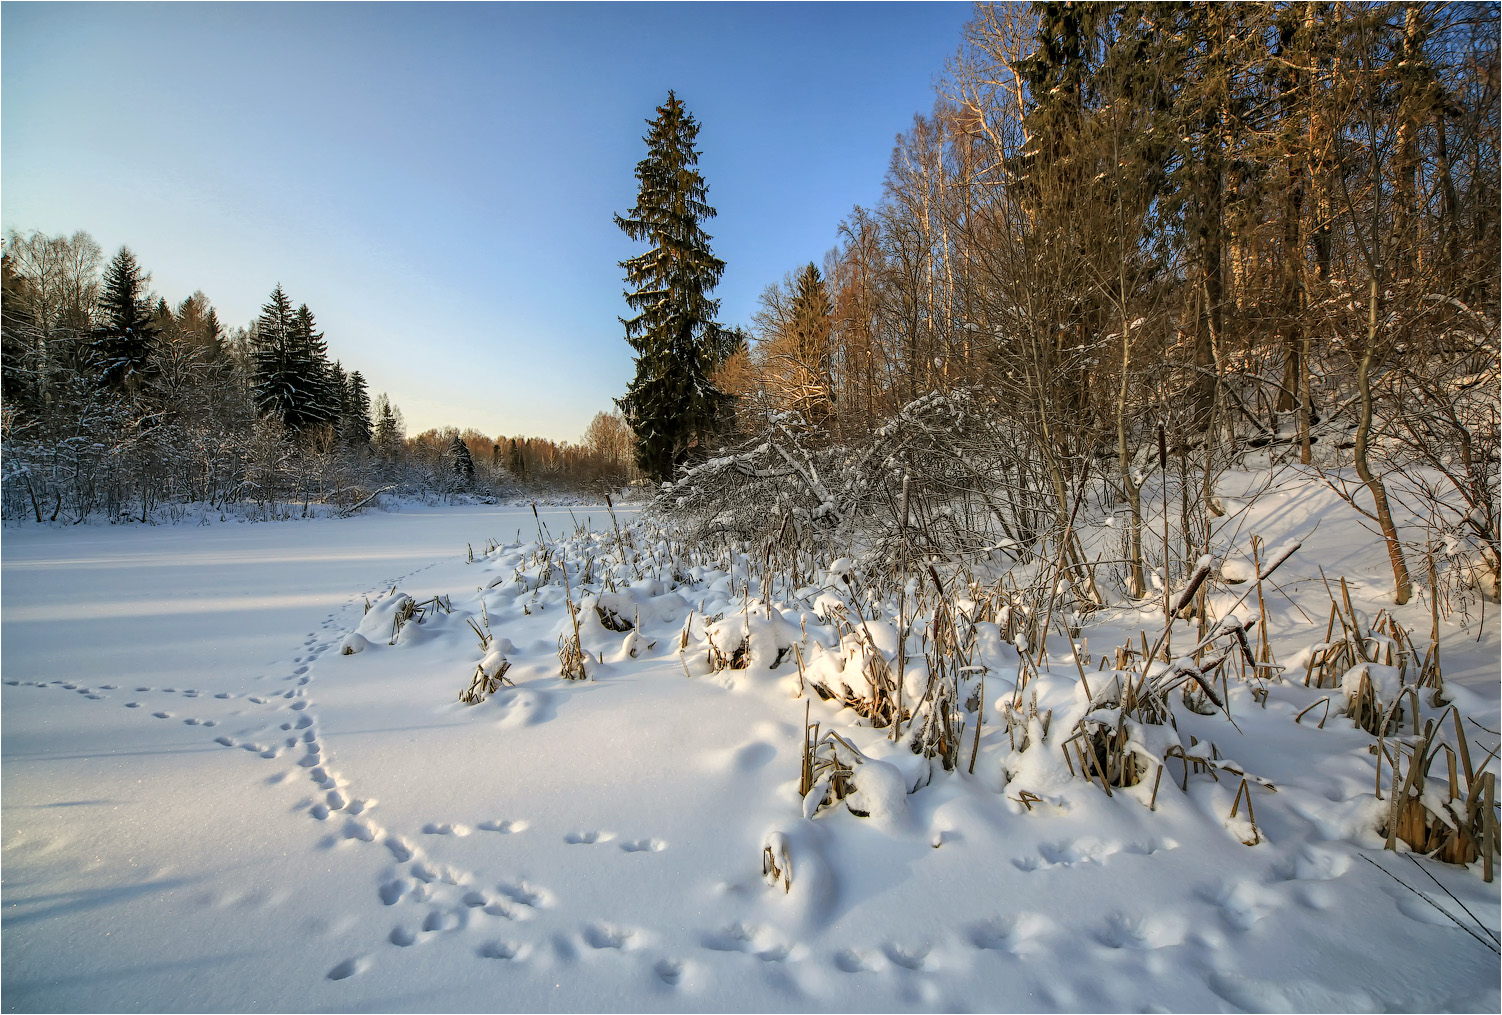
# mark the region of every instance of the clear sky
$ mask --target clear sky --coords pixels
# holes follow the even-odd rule
[[[128,243],[152,277],[153,290],[174,302],[202,288],[228,325],[248,324],[277,282],[314,311],[335,356],[402,407],[411,434],[439,424],[576,441],[591,417],[624,391],[634,369],[618,318],[626,312],[619,261],[640,251],[612,223],[633,204],[646,123],[672,87],[700,122],[701,168],[719,216],[707,225],[727,269],[719,290],[724,324],[748,324],[761,289],[834,246],[837,224],[855,204],[875,204],[895,136],[934,104],[933,81],[957,46],[971,7],[961,3],[739,4],[92,4],[4,3],[0,8],[0,213],[6,231],[90,232],[109,253]]]

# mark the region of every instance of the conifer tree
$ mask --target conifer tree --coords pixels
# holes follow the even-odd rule
[[[217,311],[210,305],[202,320],[200,335],[209,361],[213,362],[218,360],[223,354],[223,328],[217,316]]]
[[[339,413],[338,399],[341,393],[331,384],[330,367],[324,335],[317,328],[314,316],[306,304],[301,304],[294,315],[291,339],[296,389],[293,418],[287,421],[290,428],[300,432],[321,424],[337,422]]]
[[[523,450],[515,438],[511,438],[509,443],[508,468],[514,477],[518,479],[524,478],[526,474],[526,464]]]
[[[649,154],[635,167],[639,190],[636,206],[614,221],[633,241],[651,243],[651,250],[621,263],[630,290],[624,297],[636,316],[622,319],[628,342],[636,353],[636,374],[625,396],[617,401],[635,436],[637,461],[644,474],[657,483],[668,480],[696,446],[702,446],[716,420],[721,396],[708,380],[717,358],[720,328],[715,319],[720,303],[709,296],[724,271],[724,263],[713,256],[701,222],[717,214],[706,201],[707,187],[696,167],[699,155],[694,145],[700,125],[671,91],[645,136]]]
[[[346,383],[345,410],[343,422],[340,429],[342,436],[346,443],[353,447],[366,447],[372,442],[373,429],[367,383],[361,372],[355,369],[349,373]]]
[[[252,359],[252,397],[257,411],[262,415],[274,415],[290,429],[297,416],[297,405],[300,382],[294,346],[293,331],[296,321],[290,302],[282,288],[278,283],[257,320]]]
[[[314,316],[304,303],[294,312],[282,287],[278,284],[258,319],[252,359],[253,377],[252,384],[254,404],[262,414],[274,413],[288,430],[299,434],[319,425],[338,422],[340,392],[334,389],[323,334],[317,330]]]
[[[102,384],[116,391],[133,391],[138,389],[142,376],[146,372],[159,329],[146,288],[150,278],[141,270],[130,248],[122,246],[106,268],[98,301],[101,323],[93,331],[91,349]]]
[[[800,371],[803,391],[801,399],[813,423],[823,427],[829,418],[833,398],[829,342],[833,324],[833,307],[821,274],[811,261],[799,274],[792,307],[791,336]]]
[[[342,437],[344,424],[348,411],[348,377],[339,360],[335,360],[328,368],[327,379],[329,385],[330,401],[333,411],[332,421],[336,434]]]
[[[375,399],[375,424],[374,441],[377,451],[381,457],[389,461],[394,461],[400,453],[405,438],[403,421],[399,409],[392,405],[386,394],[382,393]]]
[[[475,468],[471,451],[456,431],[452,436],[448,449],[448,456],[451,467],[455,475],[463,481],[468,482],[474,478]]]

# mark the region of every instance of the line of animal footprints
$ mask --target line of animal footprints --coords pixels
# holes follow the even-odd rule
[[[651,940],[648,933],[632,927],[598,921],[581,926],[576,936],[558,936],[553,939],[552,945],[559,958],[569,963],[577,956],[579,946],[598,952],[616,951],[624,953],[640,951]],[[386,939],[389,944],[401,948],[412,947],[446,933],[463,928],[467,924],[452,913],[439,909],[431,909],[417,929],[403,923],[393,927]],[[500,937],[480,941],[473,949],[478,958],[509,962],[524,962],[531,958],[538,946],[532,942]],[[678,986],[690,967],[688,963],[672,957],[662,957],[652,962],[652,973],[666,986]],[[373,963],[372,957],[363,955],[343,960],[326,973],[329,980],[342,980],[367,970]]]
[[[59,679],[48,682],[10,679],[3,682],[8,686],[25,686],[72,691],[91,700],[107,700],[111,695],[104,693],[119,690],[118,685],[112,684],[88,686]],[[158,688],[139,686],[133,689],[137,694],[150,692],[176,694],[190,699],[199,697],[204,693],[194,689]],[[211,727],[217,726],[219,721],[211,718],[189,717],[181,719],[185,725]],[[154,717],[162,720],[177,718],[174,712],[159,710],[149,713]],[[132,700],[125,703],[124,708],[135,709],[146,707],[139,701]],[[218,693],[214,698],[227,699],[235,696],[228,693]]]
[[[564,842],[571,845],[591,845],[613,841],[614,837],[610,832],[590,831],[570,832],[564,836]],[[624,852],[660,852],[667,848],[667,842],[654,838],[623,841],[619,843],[619,849]]]

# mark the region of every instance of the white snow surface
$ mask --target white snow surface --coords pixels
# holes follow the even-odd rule
[[[3,758],[3,1007],[5,1011],[1060,1011],[1498,1010],[1498,956],[1439,911],[1467,917],[1416,865],[1421,863],[1495,935],[1499,892],[1480,872],[1383,851],[1369,736],[1333,710],[1323,730],[1294,716],[1335,689],[1307,689],[1292,659],[1323,636],[1327,607],[1317,568],[1346,575],[1366,614],[1384,606],[1383,548],[1312,487],[1264,495],[1250,529],[1270,540],[1301,539],[1319,522],[1319,550],[1293,556],[1267,599],[1277,658],[1290,668],[1260,708],[1249,685],[1230,684],[1231,716],[1179,713],[1180,725],[1277,789],[1254,788],[1260,844],[1249,847],[1246,817],[1229,818],[1238,781],[1168,768],[1153,811],[1143,785],[1108,796],[1067,770],[1059,743],[1088,710],[1068,648],[1052,651],[1037,686],[1053,727],[1029,724],[1035,748],[1013,754],[997,703],[1016,685],[1018,656],[990,624],[977,627],[977,657],[988,669],[978,763],[948,773],[801,687],[795,645],[813,676],[858,680],[860,652],[895,653],[895,630],[877,623],[865,648],[824,623],[845,588],[743,590],[757,560],[650,569],[625,565],[603,508],[574,509],[594,530],[544,562],[531,510],[462,507],[284,524],[5,530],[0,561]],[[1483,727],[1497,730],[1497,619],[1489,613],[1478,643],[1475,613],[1445,620],[1445,671],[1453,699]],[[837,804],[806,818],[798,786],[805,709],[864,753],[853,797],[870,818]],[[1089,632],[1097,654],[1162,621],[1161,601],[1114,608],[1109,628]],[[557,647],[586,591],[579,627],[590,681],[561,680]],[[457,702],[479,665],[496,673],[504,656],[513,683],[477,706]],[[728,654],[744,638],[746,668],[710,671],[709,644]],[[1396,612],[1423,646],[1429,611],[1419,602]],[[404,596],[421,603],[444,596],[391,636]],[[767,852],[790,867],[791,886],[762,876]],[[574,530],[567,511],[543,510],[552,536]],[[640,626],[626,633],[605,626],[594,604]],[[1482,759],[1497,739],[1473,727],[1472,755]],[[1375,861],[1421,891],[1432,904],[1372,867]],[[1229,608],[1247,585],[1211,593]]]

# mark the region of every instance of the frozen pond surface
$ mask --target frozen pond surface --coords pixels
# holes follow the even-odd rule
[[[1171,770],[1151,810],[1143,783],[1110,796],[1066,771],[1055,743],[1017,758],[998,708],[1020,678],[1016,651],[993,633],[976,649],[992,677],[975,773],[942,771],[806,688],[783,650],[797,641],[813,678],[859,680],[825,586],[793,590],[775,604],[741,599],[755,561],[740,555],[733,575],[642,541],[628,565],[610,538],[539,549],[531,510],[456,507],[279,524],[4,530],[0,572],[4,1010],[9,1011],[429,1011],[1496,1010],[1498,961],[1489,943],[1371,866],[1379,861],[1442,897],[1409,860],[1380,848],[1369,735],[1336,716],[1322,730],[1294,718],[1323,693],[1295,679],[1273,685],[1265,708],[1241,682],[1228,692],[1239,725],[1184,710],[1178,721],[1278,787],[1256,790],[1257,845],[1243,819],[1231,820],[1235,782]],[[1323,632],[1321,568],[1349,576],[1363,609],[1379,609],[1381,553],[1354,523],[1330,521],[1328,495],[1265,496],[1254,524],[1270,538],[1308,540],[1273,606],[1279,658],[1292,665]],[[863,819],[835,805],[809,820],[797,789],[805,709],[864,750]],[[1458,703],[1496,729],[1496,624],[1479,641],[1461,625],[1448,629],[1446,674]],[[581,597],[582,571],[634,630],[581,611],[590,681],[560,680],[558,644]],[[483,655],[468,622],[489,625],[514,683],[472,708],[456,702]],[[1427,866],[1495,934],[1498,891],[1474,867]],[[746,668],[710,672],[706,623],[751,632]],[[1040,707],[1082,714],[1074,666],[1053,658]],[[1118,608],[1090,640],[1112,646],[1161,616],[1153,605]],[[418,602],[440,594],[450,604],[391,639],[395,586]],[[790,887],[763,880],[764,843],[792,874]],[[568,510],[543,512],[553,537],[574,529]],[[607,528],[603,508],[574,508],[576,519]],[[1409,627],[1428,623],[1418,604],[1402,614]]]
[[[530,508],[406,507],[400,512],[281,523],[5,529],[0,535],[0,671],[7,680],[75,683],[77,690],[6,686],[3,700],[4,1010],[302,1010],[319,1004],[288,965],[307,962],[306,980],[325,983],[324,949],[354,927],[337,870],[354,857],[318,857],[320,876],[309,877],[309,859],[287,846],[308,838],[305,820],[289,813],[289,787],[268,784],[241,752],[225,750],[202,723],[230,724],[249,694],[284,694],[288,676],[312,662],[321,642],[359,620],[362,596],[494,539],[510,541],[537,531]],[[542,508],[542,517],[556,535],[573,528],[568,510]],[[607,518],[600,507],[572,509],[579,521]],[[396,1007],[426,1007],[415,997],[381,1002]]]

